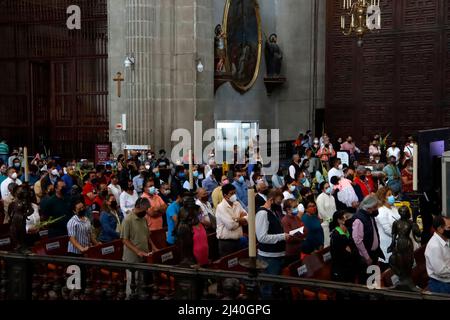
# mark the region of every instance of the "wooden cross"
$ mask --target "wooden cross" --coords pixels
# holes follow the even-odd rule
[[[120,97],[121,97],[121,82],[124,81],[124,77],[123,79],[122,74],[121,72],[117,72],[116,77],[117,78],[113,78],[113,81],[115,81],[117,85],[117,96]]]

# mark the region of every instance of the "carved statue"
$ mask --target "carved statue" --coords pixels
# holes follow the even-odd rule
[[[31,200],[32,195],[30,190],[27,184],[23,184],[18,188],[16,195],[16,200],[11,204],[9,209],[11,225],[10,223],[10,233],[13,250],[17,252],[25,253],[29,252],[26,242],[26,221],[29,216],[33,214],[32,199]]]
[[[394,222],[392,229],[392,243],[387,252],[392,252],[389,262],[394,273],[398,276],[400,281],[396,286],[397,289],[409,291],[419,291],[414,284],[411,277],[412,270],[414,262],[414,246],[411,238],[411,234],[418,243],[420,240],[421,232],[418,225],[409,219],[411,218],[409,207],[403,206],[399,209],[399,212],[401,219]]]
[[[225,70],[226,53],[225,46],[225,34],[223,31],[222,27],[219,23],[215,29],[215,71],[218,72],[224,72]]]
[[[277,34],[271,34],[268,40],[266,36],[265,50],[265,54],[267,70],[267,77],[276,77],[280,76],[281,71],[281,67],[283,56],[282,52],[277,43]]]

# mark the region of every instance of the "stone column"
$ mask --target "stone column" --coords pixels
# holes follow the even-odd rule
[[[122,7],[125,12],[123,20],[110,21],[110,42],[123,44],[127,54],[134,54],[136,63],[134,69],[126,70],[124,96],[121,102],[127,113],[127,128],[126,143],[131,144],[148,144],[155,150],[162,148],[170,151],[172,144],[170,140],[173,130],[180,128],[188,129],[193,134],[194,119],[213,119],[213,42],[212,5],[206,0],[110,0],[111,4],[120,2],[124,4],[107,9],[112,16],[118,16],[114,12]],[[196,71],[196,58],[200,58],[206,70],[200,74]],[[111,113],[118,111],[118,106],[111,104]],[[115,52],[110,52],[110,61],[114,59]],[[112,133],[110,139],[114,139],[119,135]],[[122,24],[121,28],[115,27],[114,24]],[[122,32],[114,32],[118,28]]]

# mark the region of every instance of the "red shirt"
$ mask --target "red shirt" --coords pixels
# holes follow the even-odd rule
[[[366,183],[363,181],[358,177],[357,177],[355,178],[354,179],[354,183],[355,183],[360,187],[364,197],[368,196],[370,193],[370,188],[368,183]]]
[[[95,189],[93,184],[92,183],[88,181],[88,183],[87,181],[83,187],[82,194],[84,197],[84,201],[86,206],[90,206],[95,202],[91,200],[90,200],[88,196],[87,195],[88,193],[92,193]]]

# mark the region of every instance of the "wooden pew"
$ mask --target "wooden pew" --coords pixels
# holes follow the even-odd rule
[[[97,259],[114,260],[118,261],[122,260],[123,250],[123,244],[122,240],[118,239],[111,242],[99,244],[99,245],[89,248],[89,250],[83,255],[87,258]]]
[[[34,253],[42,255],[65,255],[67,254],[69,238],[68,236],[60,236],[62,237],[51,238],[45,239],[40,242],[41,243],[32,248],[33,253]]]
[[[246,248],[239,251],[233,253],[224,257],[223,257],[212,263],[211,267],[212,269],[221,270],[233,271],[242,272],[247,272],[247,270],[243,267],[239,265],[239,259],[244,258],[248,258],[248,249]]]
[[[0,227],[0,251],[10,251],[12,248],[12,241],[10,235],[9,228],[10,230],[10,224],[1,224]]]
[[[148,263],[153,264],[174,265],[175,265],[179,264],[180,260],[180,256],[179,249],[176,245],[168,247],[158,250],[154,251],[148,256],[147,261]]]
[[[123,244],[122,240],[118,239],[111,242],[99,244],[99,245],[89,248],[89,250],[83,255],[87,258],[97,259],[114,260],[118,261],[122,260],[123,252]],[[120,279],[125,282],[126,277],[124,271],[118,272],[109,270],[104,268],[100,268],[98,276],[106,280],[116,281]]]
[[[167,229],[161,229],[159,230],[154,230],[150,232],[150,242],[152,246],[152,251],[155,251],[169,247],[168,246],[166,239]]]
[[[306,278],[307,279],[314,279],[330,281],[331,279],[331,255],[328,247],[320,251],[307,256],[302,260],[298,260],[292,263],[283,269],[282,274],[286,276]],[[302,290],[300,288],[292,287],[291,289],[292,295],[294,300],[301,297],[305,299],[312,300],[318,299],[321,300],[328,300],[333,299],[333,295],[329,292],[325,290],[320,290],[317,295],[316,293],[306,289]]]

